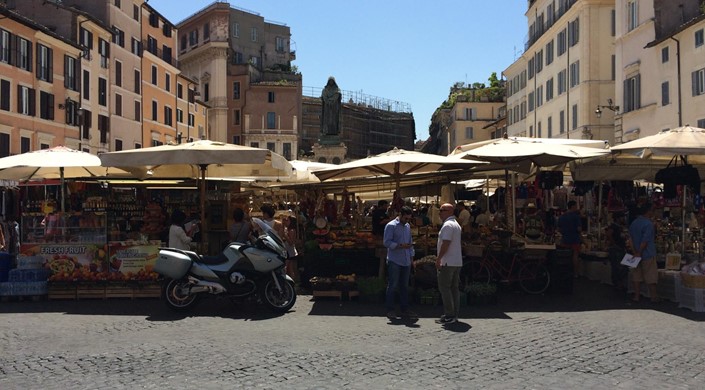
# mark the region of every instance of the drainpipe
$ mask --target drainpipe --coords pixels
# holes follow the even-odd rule
[[[671,36],[670,38],[676,42],[676,47],[677,69],[677,77],[678,99],[678,127],[682,126],[682,98],[681,75],[681,70],[680,47],[680,41],[675,38]]]

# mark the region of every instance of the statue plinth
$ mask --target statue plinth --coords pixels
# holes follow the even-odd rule
[[[313,145],[312,150],[315,155],[315,160],[318,162],[333,164],[339,164],[346,161],[347,147],[338,139],[337,144],[327,143],[325,142],[332,142],[331,137],[322,137],[319,142]]]

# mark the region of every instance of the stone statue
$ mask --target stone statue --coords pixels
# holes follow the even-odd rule
[[[322,102],[321,127],[321,134],[322,138],[329,136],[337,137],[340,133],[341,103],[342,94],[334,78],[335,77],[329,77],[328,81],[322,92],[321,98]]]

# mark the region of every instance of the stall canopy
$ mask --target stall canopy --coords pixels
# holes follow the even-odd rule
[[[312,171],[322,181],[358,178],[365,178],[385,176],[391,178],[399,189],[402,181],[418,179],[417,174],[434,173],[456,170],[468,170],[487,163],[479,161],[458,159],[458,158],[442,156],[394,148],[388,152],[338,165],[331,168]]]
[[[61,206],[63,212],[64,204],[64,178],[121,178],[130,177],[129,173],[117,168],[101,166],[101,161],[98,156],[63,146],[58,146],[53,148],[38,150],[17,155],[0,158],[0,179],[22,181],[50,179],[61,179]]]
[[[656,134],[612,147],[612,152],[624,152],[636,155],[643,158],[647,158],[651,156],[670,156],[679,155],[683,156],[696,155],[701,155],[705,153],[705,129],[688,126],[684,126],[662,131]]]
[[[280,175],[286,177],[292,174],[292,167],[285,158],[269,150],[206,140],[199,140],[194,142],[179,144],[170,144],[147,148],[104,153],[98,156],[104,165],[118,167],[133,171],[137,174],[152,178],[200,178],[201,221],[205,221],[205,178],[226,178],[272,176]]]

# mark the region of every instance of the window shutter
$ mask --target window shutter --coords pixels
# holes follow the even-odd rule
[[[64,86],[65,88],[69,88],[69,77],[73,75],[69,75],[69,66],[68,61],[69,63],[68,56],[66,55],[64,55]]]
[[[636,89],[635,87],[636,93],[636,95],[634,99],[634,108],[636,109],[641,108],[640,89],[640,74],[639,74],[635,77]]]
[[[36,77],[37,79],[41,79],[41,64],[40,60],[41,56],[40,55],[40,51],[41,49],[39,45],[37,45],[36,50],[37,50],[36,61],[36,70],[35,68]]]
[[[35,89],[28,89],[29,93],[29,115],[31,116],[35,116],[36,114],[36,93]]]
[[[53,120],[54,120],[54,107],[55,99],[53,94],[48,94],[47,103],[47,109],[48,119]]]
[[[53,49],[49,48],[47,49],[48,55],[48,80],[49,82],[53,82]]]
[[[0,83],[0,109],[7,111],[11,110],[10,109],[10,81],[2,79]]]
[[[624,112],[628,112],[631,111],[629,105],[629,99],[628,84],[628,80],[624,80],[623,83],[623,102]]]
[[[698,92],[697,79],[697,71],[693,72],[692,71],[691,77],[692,75],[692,96],[697,96]]]
[[[31,67],[32,63],[33,45],[32,42],[28,41],[28,59],[27,63],[28,65],[28,69],[26,69],[30,72],[32,71]]]

